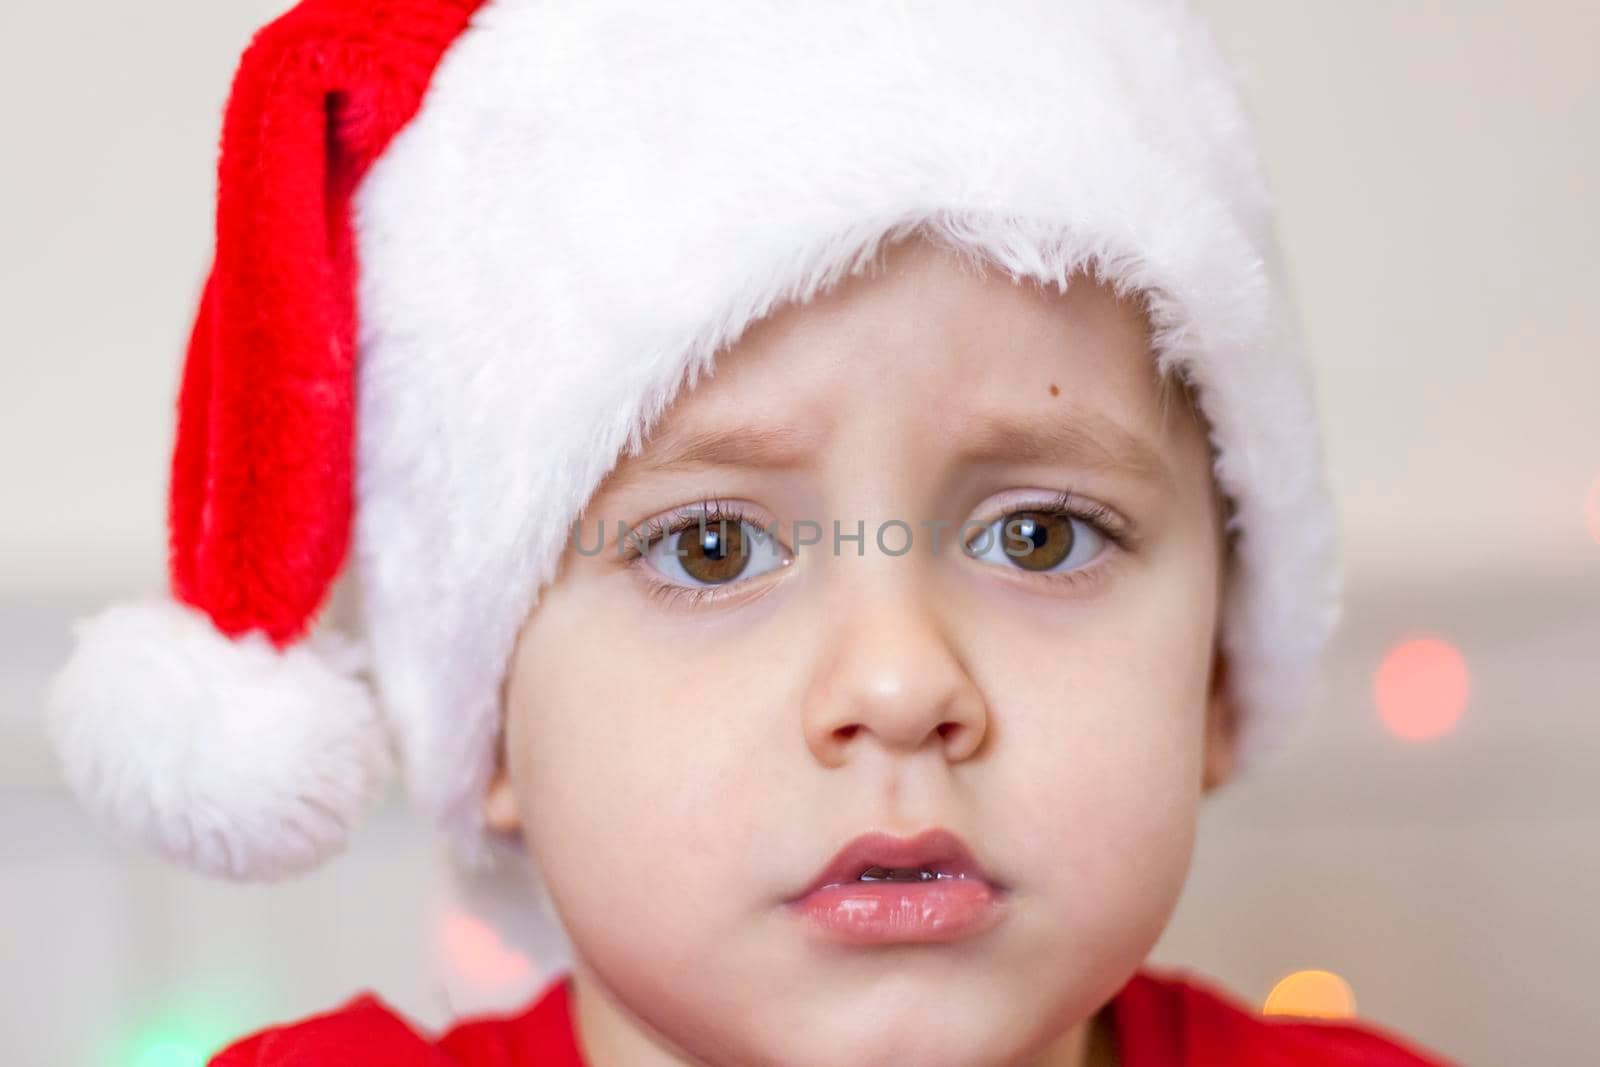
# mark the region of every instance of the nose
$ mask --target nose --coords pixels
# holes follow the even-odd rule
[[[928,592],[907,586],[889,588],[858,585],[841,596],[803,706],[804,726],[808,746],[824,766],[840,766],[865,744],[907,755],[936,745],[948,761],[966,760],[981,747],[987,731],[989,713],[981,692],[929,602]]]

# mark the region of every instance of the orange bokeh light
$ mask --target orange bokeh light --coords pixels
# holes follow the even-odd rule
[[[1263,1014],[1335,1019],[1355,1016],[1356,1008],[1353,993],[1349,985],[1339,975],[1323,970],[1304,970],[1290,974],[1278,982],[1267,997],[1262,1009]]]
[[[1439,737],[1454,728],[1465,710],[1470,690],[1470,682],[1464,658],[1451,643],[1434,637],[1419,637],[1399,642],[1386,654],[1374,677],[1373,693],[1378,712],[1386,728],[1396,736],[1409,741],[1425,741]]]
[[[474,987],[487,990],[520,984],[532,973],[532,963],[525,955],[507,947],[493,928],[476,917],[458,910],[452,910],[443,917],[439,933],[446,964],[454,974]]]

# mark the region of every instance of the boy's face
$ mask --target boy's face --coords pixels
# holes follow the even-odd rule
[[[951,254],[916,239],[889,249],[880,275],[851,278],[809,305],[788,307],[758,324],[667,412],[642,456],[624,459],[594,497],[554,579],[521,632],[506,684],[506,760],[485,802],[491,826],[521,829],[574,945],[580,1034],[598,1064],[1078,1063],[1089,1017],[1140,964],[1167,921],[1188,871],[1199,796],[1228,773],[1233,734],[1215,647],[1222,570],[1221,522],[1204,428],[1181,401],[1163,418],[1142,314],[1084,276],[1065,294],[962,268]],[[905,837],[940,827],[956,832],[1002,889],[968,936],[842,943],[788,904],[848,841],[870,830]],[[708,543],[692,520],[707,499],[744,512],[746,525]],[[737,445],[714,462],[658,463],[704,435],[734,432]],[[639,557],[618,553],[619,526],[680,525]],[[1051,515],[1064,491],[1104,522]],[[1008,543],[1003,522],[1033,519]]]

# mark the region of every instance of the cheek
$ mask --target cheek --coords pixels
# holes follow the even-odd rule
[[[1203,600],[1182,611],[1172,598],[1130,598],[1043,619],[1012,615],[1013,621],[989,632],[994,644],[974,661],[994,665],[982,684],[989,697],[997,767],[991,824],[1009,827],[1010,855],[1027,858],[1028,868],[1011,873],[1056,912],[1062,931],[1076,943],[1127,947],[1129,937],[1153,943],[1175,904],[1189,866],[1198,810],[1211,633]]]
[[[530,623],[517,652],[507,699],[514,774],[529,847],[572,934],[597,960],[613,952],[618,959],[651,960],[670,970],[694,945],[734,935],[734,916],[707,901],[750,900],[751,856],[759,854],[758,818],[772,776],[762,765],[750,699],[711,653],[687,654],[669,639],[615,625],[587,625],[584,619],[605,619],[605,612],[576,612],[548,603],[555,611]]]

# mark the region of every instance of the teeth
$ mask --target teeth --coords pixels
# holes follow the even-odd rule
[[[872,866],[859,876],[858,881],[891,881],[916,882],[950,878],[956,876],[930,871],[925,868],[886,868],[879,866]]]

